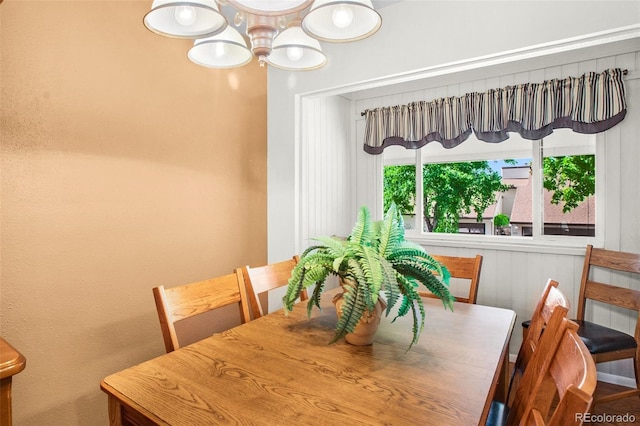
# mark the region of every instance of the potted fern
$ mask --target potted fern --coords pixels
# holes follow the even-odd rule
[[[364,323],[377,323],[374,314],[383,310],[387,317],[395,305],[400,303],[395,317],[405,316],[410,312],[413,317],[413,337],[410,346],[417,342],[424,327],[425,313],[421,297],[418,293],[419,286],[423,285],[443,301],[444,307],[452,310],[454,298],[449,291],[449,273],[444,266],[428,255],[420,245],[405,240],[403,220],[393,203],[382,221],[373,221],[367,208],[362,207],[351,233],[346,239],[335,237],[319,237],[315,239],[318,243],[306,249],[292,272],[283,301],[285,313],[290,312],[302,289],[316,285],[307,306],[309,316],[315,304],[320,309],[320,300],[327,278],[331,275],[338,276],[344,292],[334,298],[339,317],[332,343],[343,337],[349,342],[355,344],[370,344],[372,340],[360,340],[353,332]]]

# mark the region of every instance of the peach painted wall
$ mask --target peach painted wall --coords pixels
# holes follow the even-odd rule
[[[146,30],[141,22],[152,1],[33,1],[5,0],[0,7],[1,212],[0,233],[1,265],[0,298],[1,334],[27,357],[27,368],[13,380],[14,425],[107,425],[106,395],[98,389],[102,377],[165,352],[150,288],[157,285],[172,286],[232,272],[233,267],[266,262],[266,71],[253,63],[236,70],[213,70],[197,66],[185,57],[192,42],[161,37]]]

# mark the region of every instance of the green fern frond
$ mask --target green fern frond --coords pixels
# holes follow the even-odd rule
[[[426,314],[424,308],[421,297],[416,290],[417,286],[415,280],[405,277],[398,273],[398,283],[402,293],[403,293],[403,301],[396,316],[392,322],[398,318],[406,315],[410,310],[412,314],[413,324],[412,328],[413,334],[412,342],[409,348],[418,341],[420,335],[424,328]]]
[[[319,282],[315,287],[313,292],[307,304],[307,314],[310,318],[312,310],[315,305],[318,309],[321,309],[320,300],[321,302],[321,295],[324,290],[325,282]]]
[[[413,344],[417,343],[420,335],[424,327],[424,311],[421,316],[421,320],[418,322],[418,316],[416,310],[415,302],[411,304],[411,308],[413,321],[412,328],[413,334],[413,338],[407,350],[411,348]]]
[[[404,316],[408,313],[409,305],[411,301],[409,296],[410,292],[410,288],[414,285],[408,279],[400,274],[397,274],[397,279],[398,289],[401,296],[401,303],[394,319],[400,317]]]
[[[423,263],[415,261],[406,261],[401,264],[394,264],[395,269],[402,275],[413,278],[418,281],[426,287],[435,295],[442,300],[445,307],[453,310],[453,303],[455,299],[449,291],[448,284],[444,282],[432,273]]]
[[[370,290],[370,302],[369,307],[373,308],[377,302],[379,293],[385,281],[385,275],[382,264],[387,263],[385,259],[381,257],[374,248],[367,246],[363,246],[360,255],[359,262],[366,278],[366,283]]]
[[[367,283],[362,281],[357,283],[358,287],[359,293],[362,299],[366,306],[366,310],[370,311],[370,312],[374,310],[377,302],[377,295],[374,296],[372,292],[372,287]]]
[[[390,262],[395,266],[400,265],[406,262],[414,262],[419,263],[434,274],[440,276],[443,282],[447,284],[450,282],[450,273],[446,267],[423,251],[410,246],[405,246],[396,251],[392,257],[389,257]]]
[[[385,291],[386,296],[387,306],[385,312],[385,316],[389,315],[392,309],[398,301],[401,295],[397,288],[393,286],[389,286],[389,290]]]
[[[398,219],[399,215],[395,203],[392,203],[387,212],[383,221],[380,222],[379,237],[379,247],[378,247],[380,255],[386,258],[394,252],[396,246],[404,240],[404,227],[400,228]]]
[[[335,257],[344,256],[345,248],[345,241],[334,237],[318,237],[314,239],[324,245],[320,246],[322,250]]]
[[[350,258],[347,262],[347,272],[342,278],[346,280],[351,280],[355,282],[367,282],[367,277],[364,272],[361,264],[357,258]]]
[[[450,292],[447,286],[440,280],[436,277],[432,275],[425,277],[425,280],[421,282],[424,286],[428,288],[433,294],[440,298],[445,308],[447,308],[453,311],[453,303],[456,299]]]
[[[300,257],[301,259],[305,257],[310,253],[317,250],[322,250],[326,247],[323,245],[312,245],[304,250]]]
[[[391,263],[385,259],[381,264],[381,268],[383,275],[383,280],[382,284],[381,291],[384,291],[387,297],[387,306],[385,316],[388,316],[391,310],[397,301],[401,294],[398,288],[397,277],[397,272],[393,267]]]
[[[403,294],[402,298],[402,302],[394,319],[394,320],[391,321],[394,322],[396,318],[405,316],[408,313],[411,302],[411,301],[407,296]]]
[[[301,291],[311,285],[323,283],[331,272],[331,268],[327,266],[331,262],[331,258],[321,252],[317,252],[300,259],[302,260],[293,268],[291,277],[288,282],[287,290],[283,298],[283,305],[286,312],[291,311],[295,302],[298,298]]]
[[[392,204],[387,213],[384,217],[382,221],[375,222],[377,226],[376,230],[378,235],[378,247],[380,254],[384,256],[388,246],[390,245],[391,234],[391,229],[393,226],[393,216],[389,215],[389,211],[395,208],[395,204]]]
[[[357,287],[346,286],[343,295],[342,315],[340,317],[336,326],[336,332],[333,339],[330,343],[334,343],[348,333],[352,333],[360,320],[366,308],[366,304]]]
[[[357,244],[361,244],[370,243],[372,234],[372,222],[369,210],[365,205],[359,211],[357,220],[348,238],[348,240]]]

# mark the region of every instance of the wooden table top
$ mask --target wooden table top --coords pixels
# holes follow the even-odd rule
[[[312,319],[306,316],[306,302],[298,304],[288,317],[279,311],[107,377],[101,382],[101,388],[111,397],[160,425],[246,424],[267,425],[407,424],[418,425],[470,425],[484,423],[498,378],[501,358],[507,349],[515,319],[514,311],[492,307],[455,303],[454,312],[445,310],[438,299],[425,299],[426,325],[418,343],[407,351],[411,338],[411,321],[408,316],[391,323],[392,317],[383,318],[373,345],[357,347],[342,341],[329,345],[337,320],[334,307],[330,302],[333,292],[323,294],[323,312],[314,307]]]

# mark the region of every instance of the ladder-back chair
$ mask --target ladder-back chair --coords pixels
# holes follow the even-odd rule
[[[486,425],[493,426],[506,424],[510,409],[515,400],[516,389],[519,389],[521,381],[527,368],[539,350],[550,351],[559,340],[554,340],[563,329],[563,321],[566,317],[569,309],[568,299],[558,288],[558,282],[550,279],[547,283],[532,315],[532,331],[523,340],[518,353],[510,380],[505,402],[497,400],[492,401]],[[542,343],[543,330],[545,331],[544,335],[548,342]]]
[[[252,315],[253,319],[257,319],[267,313],[265,308],[267,305],[266,301],[270,290],[286,286],[293,270],[300,258],[297,255],[288,260],[252,268],[247,265],[243,269],[243,273],[250,302]],[[300,295],[300,301],[308,300],[308,294],[305,288]]]
[[[552,313],[558,307],[562,308],[565,317],[571,307],[567,298],[558,288],[558,282],[549,278],[546,284],[542,294],[535,308],[529,323],[528,333],[523,336],[523,340],[514,364],[514,368],[509,387],[508,396],[514,384],[514,381],[518,380],[522,375],[538,345],[543,332],[550,320]]]
[[[249,322],[250,318],[249,305],[243,278],[242,271],[238,268],[234,273],[198,282],[165,289],[163,285],[153,288],[153,293],[165,345],[167,353],[180,348],[179,342],[175,327],[176,322],[236,303],[239,307],[241,323]]]
[[[474,257],[461,257],[437,255],[430,256],[445,266],[450,273],[452,278],[468,280],[469,284],[469,293],[465,296],[456,296],[456,301],[466,303],[475,304],[477,297],[479,280],[480,276],[483,257],[479,254]],[[430,291],[422,289],[418,291],[421,296],[426,297],[436,297]]]
[[[612,276],[614,271],[621,271],[636,279],[640,278],[640,254],[629,253],[597,248],[587,245],[578,301],[576,322],[579,326],[578,333],[586,345],[596,363],[607,362],[629,358],[633,360],[636,388],[610,394],[598,398],[594,403],[605,402],[632,396],[640,395],[640,354],[639,350],[640,334],[640,291],[608,283],[596,281],[593,276],[596,270],[608,270]],[[635,331],[633,335],[586,320],[586,308],[588,299],[598,302],[628,309],[635,312]]]
[[[552,408],[553,400],[566,401],[562,404],[574,403],[573,398],[576,390],[568,394],[570,388],[576,388],[586,395],[586,407],[579,408],[585,411],[574,412],[571,421],[562,424],[581,424],[590,404],[589,397],[593,396],[597,381],[596,365],[584,343],[577,334],[578,324],[563,317],[559,333],[552,337],[547,335],[546,330],[541,339],[540,350],[535,353],[523,376],[522,381],[519,386],[507,420],[507,425],[526,424],[530,418],[542,420],[544,424],[551,423],[557,424],[566,409],[563,405],[561,411]]]

